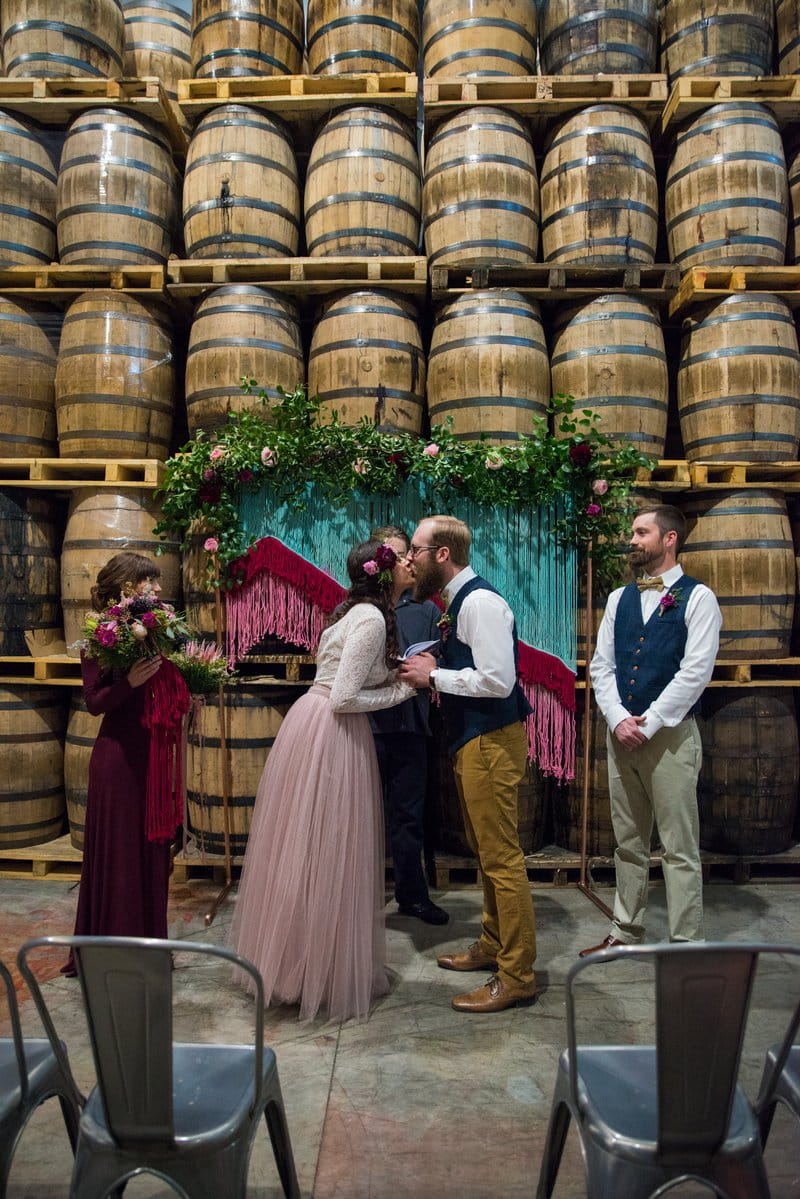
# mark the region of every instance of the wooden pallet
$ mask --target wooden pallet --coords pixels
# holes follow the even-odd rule
[[[767,292],[782,299],[792,308],[800,307],[800,266],[750,267],[722,267],[701,266],[692,268],[682,276],[677,292],[670,299],[668,314],[671,319],[683,316],[693,305],[709,303],[723,299],[732,294]]]
[[[46,266],[17,266],[0,268],[0,293],[16,296],[25,296],[51,302],[71,299],[87,290],[98,288],[115,290],[148,298],[156,298],[163,293],[166,280],[164,268],[147,266],[73,266],[54,263]]]
[[[721,490],[733,487],[738,489],[774,487],[788,493],[800,491],[800,462],[794,461],[775,463],[733,462],[689,462],[688,466],[692,490]]]
[[[663,265],[595,266],[534,264],[507,265],[487,263],[485,259],[469,264],[437,265],[430,268],[432,298],[436,301],[454,298],[471,290],[492,287],[510,287],[532,299],[557,302],[589,298],[608,293],[631,293],[642,299],[658,304],[666,304],[679,286],[680,274],[678,268],[670,264]]]
[[[361,103],[388,107],[412,119],[416,119],[418,102],[418,83],[416,75],[396,73],[329,76],[256,76],[215,79],[185,79],[178,82],[178,101],[184,116],[194,121],[216,106],[231,103],[244,104],[261,109],[289,121],[295,134],[307,135],[316,123],[332,112],[347,105]]]
[[[135,114],[149,117],[165,129],[174,154],[185,155],[188,144],[188,127],[177,103],[168,96],[160,80],[155,77],[112,79],[54,78],[7,78],[0,78],[0,108],[29,116],[46,125],[64,126],[78,113],[96,108],[112,106],[132,110]]]
[[[686,491],[692,486],[689,465],[685,460],[662,460],[654,463],[649,467],[640,467],[636,473],[636,484],[652,485],[662,491]]]
[[[173,260],[168,263],[168,290],[173,296],[189,298],[198,296],[225,284],[247,284],[265,287],[292,295],[299,299],[313,300],[342,289],[382,287],[420,298],[427,295],[427,260],[423,257],[399,257],[245,259],[207,259]]]
[[[140,489],[153,490],[162,486],[165,473],[165,463],[151,459],[109,461],[93,459],[44,458],[0,458],[0,487],[26,487],[44,490],[60,490],[84,487],[116,489],[132,486]]]
[[[714,104],[730,100],[764,103],[774,114],[781,127],[800,120],[800,77],[792,75],[756,77],[718,76],[692,76],[677,80],[671,89],[660,119],[660,130],[663,135],[673,132],[678,125]]]
[[[253,685],[308,686],[313,682],[316,668],[316,658],[309,654],[292,654],[264,655],[249,655],[237,665],[237,673],[240,680],[249,686]],[[262,673],[260,668],[265,665],[270,666],[270,671],[266,674]]]
[[[800,688],[800,657],[784,657],[782,658],[742,658],[718,659],[715,663],[713,675],[708,686],[714,688],[734,688],[741,687],[754,688],[787,687]],[[583,676],[586,660],[580,657],[575,664],[579,673],[575,685],[577,691],[585,690],[585,680]]]
[[[82,857],[82,851],[71,846],[69,834],[65,834],[54,840],[40,845],[17,849],[0,849],[0,878],[9,879],[46,879],[52,881],[77,881],[80,877]]]
[[[0,684],[14,684],[60,686],[80,686],[82,682],[79,658],[63,654],[57,654],[40,657],[22,656],[0,656]]]
[[[532,119],[535,134],[548,121],[592,104],[608,102],[632,108],[653,128],[661,116],[668,92],[666,76],[662,74],[651,75],[537,76],[446,78],[433,77],[424,80],[423,88],[424,110],[426,125],[477,104],[499,105],[517,115]]]

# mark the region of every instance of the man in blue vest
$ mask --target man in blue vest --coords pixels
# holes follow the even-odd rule
[[[370,716],[380,771],[393,865],[395,898],[401,914],[435,925],[448,923],[449,914],[430,899],[422,863],[425,800],[427,788],[430,696],[428,690],[420,690],[411,698],[393,708],[372,712]],[[410,543],[407,533],[397,526],[387,525],[373,530],[370,537],[390,545],[398,557],[393,570],[393,598],[400,652],[414,644],[437,639],[440,611],[431,601],[417,602],[411,592],[414,580],[407,558]]]
[[[608,766],[611,814],[615,838],[616,893],[611,931],[602,943],[582,951],[581,957],[610,946],[639,943],[644,939],[651,837],[654,820],[664,849],[662,860],[670,941],[702,941],[702,879],[696,787],[702,759],[700,735],[694,718],[702,694],[711,677],[719,643],[721,616],[716,598],[707,586],[684,574],[676,559],[686,533],[684,515],[671,505],[660,505],[636,515],[632,528],[630,560],[640,579],[612,592],[600,628],[590,670],[596,701],[607,723]]]
[[[537,952],[532,897],[517,828],[517,792],[527,764],[527,738],[524,720],[531,710],[517,681],[518,644],[514,616],[505,600],[468,565],[472,534],[464,522],[447,515],[423,519],[413,534],[409,557],[415,577],[415,597],[422,600],[440,592],[447,609],[439,624],[443,645],[439,662],[429,654],[419,654],[401,666],[400,677],[417,687],[430,687],[439,693],[468,840],[478,858],[483,882],[483,912],[480,938],[464,952],[439,956],[439,967],[459,971],[493,971],[486,984],[451,999],[456,1011],[493,1012],[534,1000],[537,987],[532,967]]]

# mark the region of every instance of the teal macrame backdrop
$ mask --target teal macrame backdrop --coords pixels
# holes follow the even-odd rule
[[[537,509],[489,508],[464,499],[450,505],[449,512],[468,523],[473,533],[472,566],[502,593],[516,614],[519,637],[529,645],[558,657],[570,671],[575,669],[576,641],[577,554],[573,548],[560,546],[549,531],[564,512],[559,506]],[[412,533],[419,520],[442,509],[417,481],[412,480],[394,497],[371,496],[355,493],[347,503],[337,508],[314,487],[309,486],[307,507],[299,511],[284,505],[276,508],[268,490],[243,494],[239,511],[249,544],[271,535],[346,585],[345,561],[350,547],[368,538],[371,528],[385,524],[396,524]]]

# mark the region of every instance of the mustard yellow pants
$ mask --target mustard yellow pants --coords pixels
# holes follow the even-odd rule
[[[518,786],[526,771],[527,737],[523,723],[514,723],[471,740],[458,750],[454,759],[454,768],[468,842],[478,858],[483,880],[483,909],[480,944],[486,953],[497,958],[499,977],[511,986],[530,983],[535,979],[532,967],[536,954],[535,919],[531,891],[518,834]]]

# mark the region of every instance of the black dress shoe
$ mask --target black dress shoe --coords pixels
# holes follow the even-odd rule
[[[449,914],[443,909],[428,899],[428,900],[410,904],[398,904],[399,912],[404,915],[416,918],[426,923],[434,925],[443,925],[449,922]]]

